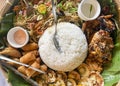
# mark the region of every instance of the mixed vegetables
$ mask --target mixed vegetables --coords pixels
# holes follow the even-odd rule
[[[23,0],[19,0],[18,4],[14,6],[13,11],[12,13],[9,13],[5,15],[3,19],[1,24],[0,35],[1,40],[0,43],[0,54],[3,55],[7,56],[12,59],[32,66],[46,72],[48,74],[41,74],[29,68],[12,63],[8,62],[9,65],[14,68],[22,74],[28,78],[29,78],[36,82],[40,86],[105,86],[111,86],[116,83],[117,83],[120,77],[120,69],[118,68],[120,57],[119,59],[119,54],[120,50],[119,49],[120,45],[119,30],[116,23],[117,13],[113,0],[98,0],[100,3],[102,7],[102,11],[100,16],[96,19],[92,21],[83,21],[78,17],[77,12],[78,3],[80,3],[80,0],[57,0],[58,3],[57,8],[58,22],[68,22],[73,23],[79,26],[83,31],[86,35],[87,40],[89,46],[88,55],[85,61],[79,67],[74,70],[70,72],[67,72],[55,71],[49,68],[44,64],[40,58],[38,51],[38,40],[47,28],[53,25],[53,18],[51,0],[28,0],[28,5],[32,7],[33,9],[28,10]],[[19,49],[16,49],[12,47],[7,43],[6,39],[6,35],[9,29],[14,26],[19,26],[23,27],[29,32],[30,38],[29,43],[23,47]],[[14,82],[12,81],[16,79],[15,78],[10,76],[14,76],[11,71],[9,71],[10,79],[11,83],[15,86],[21,86],[17,84],[16,83],[18,82]],[[27,83],[24,83],[20,85],[30,86],[32,86]],[[112,65],[109,69],[110,64],[112,64]],[[106,68],[104,70],[104,64]],[[112,52],[113,50],[113,54],[112,56]],[[109,78],[114,77],[111,79]],[[4,39],[4,44],[3,42]],[[18,81],[19,82],[22,80]]]

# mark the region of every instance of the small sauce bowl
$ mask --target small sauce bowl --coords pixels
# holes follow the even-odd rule
[[[24,28],[17,26],[18,27],[11,28],[8,33],[7,36],[7,40],[9,44],[13,47],[18,48],[20,48],[27,44],[29,40],[29,36],[27,30],[24,29]]]
[[[101,8],[99,2],[96,0],[82,0],[78,7],[78,16],[83,20],[87,21],[96,19],[99,15],[101,11]]]

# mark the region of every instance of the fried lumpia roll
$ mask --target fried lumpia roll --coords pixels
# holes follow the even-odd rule
[[[8,47],[6,48],[2,51],[0,53],[2,55],[6,55],[14,58],[18,58],[21,57],[21,53],[16,49],[12,47]]]
[[[40,68],[41,70],[46,72],[48,69],[48,67],[44,64],[40,66]]]
[[[37,57],[36,59],[36,63],[37,61],[40,65],[41,61],[40,57]]]
[[[38,44],[34,42],[32,43],[30,43],[26,45],[23,47],[22,46],[22,50],[27,51],[37,50],[38,48]]]
[[[36,57],[34,53],[32,52],[30,52],[26,54],[20,58],[20,62],[27,64],[28,63],[32,61],[35,61],[36,59]]]
[[[26,51],[22,52],[22,55],[24,55],[31,52],[36,56],[38,56],[39,55],[37,50],[32,50],[34,51]]]
[[[29,51],[24,52],[23,50],[22,55],[28,54],[26,53],[29,53]]]
[[[29,67],[26,71],[26,74],[28,77],[29,78],[37,72],[35,71],[30,68]],[[39,63],[35,61],[31,66],[39,69],[40,68],[40,64]]]
[[[30,52],[32,53],[37,57],[39,54],[37,50],[32,51]]]
[[[28,69],[24,66],[20,66],[19,68],[18,66],[18,71],[26,75],[26,69]]]
[[[40,74],[39,72],[35,72],[31,77],[34,77]]]

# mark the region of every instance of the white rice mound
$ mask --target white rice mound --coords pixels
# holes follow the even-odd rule
[[[65,71],[65,72],[74,70],[76,68],[83,62],[87,55],[88,46],[86,38],[84,34],[80,28],[74,24],[69,23],[65,22],[62,22],[57,24],[57,36],[56,34],[58,41],[59,39],[59,45],[61,48],[62,53],[61,51],[61,53],[59,52],[58,51],[54,45],[53,38],[54,33],[55,29],[54,26],[51,27],[47,29],[46,30],[39,40],[39,50],[40,56],[44,63],[49,67],[54,70],[61,71]]]

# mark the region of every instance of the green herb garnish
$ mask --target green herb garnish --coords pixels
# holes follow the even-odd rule
[[[92,8],[93,10],[93,5],[91,3],[90,7],[90,11],[89,18],[91,16]]]
[[[13,26],[13,21],[14,13],[12,11],[11,13],[7,13],[3,18],[1,21],[0,26],[0,38],[1,38],[7,35],[7,33]]]

